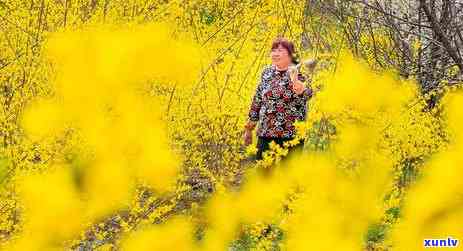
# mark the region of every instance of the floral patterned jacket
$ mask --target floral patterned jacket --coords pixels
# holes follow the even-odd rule
[[[263,68],[260,82],[258,85],[248,114],[249,120],[258,122],[257,136],[265,137],[290,138],[294,137],[296,133],[294,123],[296,121],[302,121],[306,119],[307,100],[312,97],[313,93],[311,88],[305,87],[304,92],[298,95],[292,89],[292,85],[288,71],[278,71],[274,65],[268,65]],[[306,78],[299,72],[298,79],[305,83]]]

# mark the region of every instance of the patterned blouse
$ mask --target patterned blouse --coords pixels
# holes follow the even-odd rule
[[[249,120],[258,122],[257,136],[266,137],[289,138],[294,137],[296,133],[294,124],[295,120],[302,121],[306,119],[306,108],[307,100],[312,97],[313,93],[312,89],[305,87],[304,92],[298,95],[293,91],[288,70],[282,71],[277,70],[274,65],[268,65],[263,69],[260,82],[256,89],[256,92],[253,98],[249,113]],[[300,72],[297,77],[300,81],[305,82],[306,78]]]

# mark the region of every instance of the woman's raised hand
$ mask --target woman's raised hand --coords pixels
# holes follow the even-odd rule
[[[290,73],[290,79],[292,83],[293,81],[293,84],[296,80],[297,82],[298,70],[296,66],[289,66],[288,69],[289,75]]]
[[[292,89],[295,93],[299,95],[300,94],[304,91],[304,85],[298,78],[298,72],[297,67],[293,66],[292,65],[289,69],[290,79],[292,83]]]
[[[299,95],[304,91],[304,86],[301,82],[297,80],[296,82],[293,82],[292,88],[295,93]]]

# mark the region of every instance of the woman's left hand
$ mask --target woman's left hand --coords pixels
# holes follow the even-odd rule
[[[304,91],[304,85],[299,79],[298,81],[297,75],[298,77],[298,73],[299,72],[295,71],[290,76],[292,84],[292,88],[295,93],[299,95]]]
[[[297,80],[296,82],[293,82],[293,84],[292,88],[295,93],[299,95],[303,93],[304,89],[304,87],[303,83]]]

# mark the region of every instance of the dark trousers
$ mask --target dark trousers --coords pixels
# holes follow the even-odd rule
[[[256,159],[258,160],[262,160],[263,158],[263,153],[268,150],[270,149],[270,142],[274,141],[277,144],[282,147],[284,142],[292,140],[292,138],[277,138],[263,137],[259,136],[258,139],[257,144],[257,148],[258,150],[256,155]],[[302,138],[297,145],[293,146],[291,146],[288,150],[288,155],[284,157],[287,158],[292,155],[296,153],[301,152],[304,144],[304,140]]]

